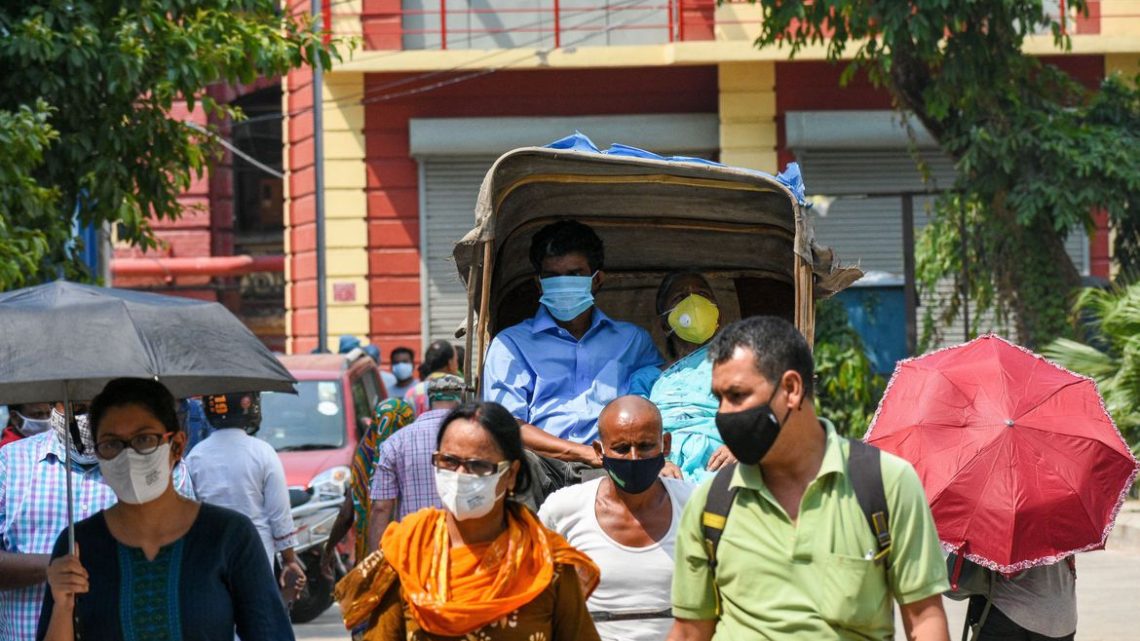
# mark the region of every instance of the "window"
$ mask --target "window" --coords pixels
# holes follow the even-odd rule
[[[361,377],[356,379],[351,382],[351,390],[356,418],[357,438],[362,438],[365,432],[372,422],[373,409],[376,405],[370,402],[370,396]]]

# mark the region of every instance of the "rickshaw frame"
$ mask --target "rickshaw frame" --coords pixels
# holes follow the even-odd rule
[[[716,274],[722,279],[750,278],[790,284],[794,293],[791,319],[811,345],[814,338],[814,302],[842,290],[863,275],[859,268],[839,266],[831,250],[815,244],[797,166],[777,177],[762,172],[692,159],[680,160],[545,147],[525,147],[505,153],[490,167],[482,183],[475,209],[476,226],[456,244],[453,253],[459,275],[467,290],[466,322],[457,334],[465,334],[466,348],[463,370],[468,385],[472,385],[475,336],[481,363],[491,339],[491,326],[503,325],[501,312],[491,306],[495,286],[502,288],[498,298],[525,290],[534,274],[527,261],[519,261],[534,230],[558,219],[577,219],[591,225],[603,237],[612,256],[612,239],[626,240],[619,261],[638,250],[647,255],[631,258],[633,268],[618,271],[632,281],[680,268]],[[643,243],[640,235],[649,230],[662,232],[656,245],[674,245],[656,253],[654,243]],[[686,264],[670,266],[660,262],[659,253],[685,255]],[[507,308],[521,300],[518,296],[502,301]],[[746,301],[737,290],[738,308]],[[692,239],[708,242],[688,244]]]

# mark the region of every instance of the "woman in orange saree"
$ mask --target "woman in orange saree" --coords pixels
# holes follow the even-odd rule
[[[517,422],[506,409],[495,403],[470,403],[455,409],[441,424],[433,461],[438,492],[446,509],[424,509],[387,528],[379,549],[336,587],[347,627],[361,633],[363,639],[385,641],[463,639],[479,641],[591,641],[599,639],[584,602],[599,580],[597,565],[557,534],[545,528],[529,510],[508,498],[529,484]]]

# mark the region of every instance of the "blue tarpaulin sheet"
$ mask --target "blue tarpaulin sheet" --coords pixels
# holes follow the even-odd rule
[[[575,133],[548,144],[545,148],[568,150],[616,156],[640,158],[670,162],[695,163],[723,167],[727,165],[706,159],[686,156],[664,156],[642,149],[618,143],[612,143],[609,149],[601,150],[585,135],[576,131]],[[741,168],[742,170],[773,178],[791,190],[801,205],[806,204],[806,192],[798,164],[791,161],[783,171],[775,176],[756,170]]]

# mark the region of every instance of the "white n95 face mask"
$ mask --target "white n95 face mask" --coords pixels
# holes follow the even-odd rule
[[[479,518],[490,513],[496,503],[504,497],[505,493],[496,495],[497,482],[507,470],[487,476],[476,476],[456,471],[435,468],[435,476],[437,491],[445,508],[459,520]]]
[[[127,446],[117,456],[109,460],[99,459],[98,464],[105,481],[120,501],[130,504],[141,504],[156,500],[166,489],[171,479],[170,443],[163,443],[155,451],[148,454],[140,454]]]

